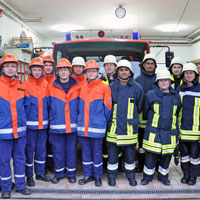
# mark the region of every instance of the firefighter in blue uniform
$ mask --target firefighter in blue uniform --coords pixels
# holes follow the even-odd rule
[[[170,185],[170,181],[168,180],[169,166],[172,155],[176,147],[179,133],[178,120],[177,120],[180,107],[180,98],[178,94],[174,89],[170,87],[171,81],[171,76],[169,71],[165,68],[158,71],[156,75],[156,83],[158,86],[153,90],[149,91],[146,95],[144,99],[144,116],[147,120],[147,124],[145,129],[145,133],[143,141],[143,147],[146,152],[145,157],[145,161],[143,178],[141,182],[142,185],[146,185],[153,180],[153,177],[158,159],[160,159],[159,163],[158,174],[158,180],[162,182],[163,185]]]
[[[155,57],[153,54],[149,53],[150,54],[146,54],[141,64],[141,75],[136,78],[136,82],[137,82],[143,87],[144,93],[145,94],[149,91],[156,87],[154,83],[156,79],[156,75],[155,73],[157,66]],[[143,142],[144,132],[146,125],[147,121],[143,119],[143,113],[142,111],[139,115],[139,129],[138,134],[139,132],[138,139],[139,143],[138,156],[138,164],[136,170],[138,173],[142,172],[143,170],[145,158],[145,151],[142,147]]]
[[[111,84],[117,76],[116,75],[117,61],[115,56],[113,55],[106,55],[104,59],[104,68],[106,73],[105,80],[103,80],[103,84],[104,83],[107,85]],[[103,144],[103,168],[105,172],[107,169],[107,165],[108,157],[106,141],[106,137],[104,137]],[[123,172],[122,159],[122,151],[120,151],[118,156],[119,158],[119,171]]]
[[[178,87],[178,86],[183,84],[183,80],[181,75],[182,73],[183,64],[183,60],[179,57],[174,57],[171,62],[169,70],[171,74],[171,78],[172,82],[171,87],[176,90]]]
[[[26,88],[19,80],[15,75],[19,64],[15,57],[10,54],[6,54],[2,59],[0,66],[2,69],[3,74],[1,75],[0,82],[0,97],[0,114],[0,150],[1,154],[0,159],[0,169],[1,185],[2,193],[1,197],[4,199],[6,198],[10,198],[11,194],[10,193],[12,186],[12,175],[10,163],[11,161],[11,156],[13,157],[14,177],[15,177],[16,191],[24,195],[28,195],[31,193],[29,189],[26,188],[25,177],[25,162],[26,158],[25,156],[26,134],[26,115],[28,111],[30,103],[29,97]]]
[[[181,183],[186,183],[189,185],[195,185],[196,183],[197,175],[199,172],[200,159],[199,156],[199,147],[198,142],[200,138],[200,128],[199,124],[200,120],[200,84],[198,81],[198,77],[199,77],[196,65],[192,63],[186,63],[183,67],[182,76],[183,74],[184,83],[177,89],[181,98],[181,102],[180,127],[180,143],[179,148],[181,155],[181,168],[184,175],[181,180]]]
[[[135,150],[136,144],[138,140],[138,115],[141,111],[143,102],[143,91],[141,86],[132,79],[133,74],[131,64],[128,60],[122,60],[118,62],[117,69],[117,77],[114,81],[110,86],[112,94],[113,106],[113,112],[108,125],[107,138],[108,160],[107,171],[108,183],[111,187],[116,185],[116,178],[118,170],[118,159],[119,147],[123,147],[124,151],[125,163],[125,172],[128,179],[130,185],[133,186],[137,185],[135,178]]]

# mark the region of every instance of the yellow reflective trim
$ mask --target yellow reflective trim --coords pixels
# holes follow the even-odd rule
[[[110,134],[114,135],[115,133],[116,135],[117,121],[117,104],[114,104],[113,113],[112,124],[110,130]]]
[[[154,143],[156,135],[155,133],[150,133],[149,136],[149,142]]]
[[[107,75],[105,78],[107,79],[104,81],[102,81],[104,84],[109,85],[109,81]]]
[[[143,117],[143,112],[142,112],[138,115],[139,127],[143,126],[145,126],[144,129],[146,126],[147,120],[144,120]],[[142,127],[142,128],[143,128],[144,127]]]
[[[128,101],[127,115],[127,119],[133,119],[134,107],[134,98],[129,98]],[[127,135],[133,135],[133,125],[130,125],[127,121]],[[132,99],[133,102],[131,102]]]
[[[173,108],[172,122],[172,128],[170,129],[176,129],[176,125],[177,117],[176,118],[177,105],[174,105]]]
[[[176,145],[176,136],[175,135],[171,135],[171,143],[172,145]]]
[[[158,103],[154,103],[153,106],[154,114],[152,122],[152,127],[158,128],[156,127],[158,127],[158,123],[159,117],[160,116],[159,113],[159,104]]]
[[[193,126],[192,130],[194,131],[198,131],[199,129],[199,116],[200,102],[200,98],[196,97],[195,96],[195,101],[193,115],[193,124],[192,128]]]

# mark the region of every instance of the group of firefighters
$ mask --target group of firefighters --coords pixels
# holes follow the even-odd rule
[[[0,186],[2,193],[2,198],[10,198],[13,185],[10,160],[13,159],[13,165],[16,191],[26,196],[31,193],[27,186],[35,186],[34,173],[36,180],[55,183],[66,177],[70,183],[76,183],[77,141],[82,145],[82,162],[84,177],[77,182],[81,185],[94,181],[97,187],[102,185],[103,166],[107,166],[108,185],[116,186],[116,179],[122,155],[124,160],[124,170],[130,186],[138,185],[134,173],[143,171],[142,185],[146,185],[153,180],[153,176],[156,170],[158,171],[158,180],[165,185],[171,185],[168,177],[170,160],[178,146],[181,158],[181,168],[184,174],[180,182],[190,185],[195,185],[199,171],[200,160],[198,143],[200,135],[199,121],[200,117],[200,88],[198,71],[196,65],[192,63],[183,63],[180,57],[175,57],[172,61],[169,69],[158,67],[154,55],[146,54],[141,64],[141,73],[134,81],[134,75],[130,61],[123,59],[118,62],[113,54],[104,57],[104,67],[107,75],[104,77],[100,72],[100,67],[96,61],[90,59],[86,64],[82,57],[73,57],[72,64],[65,58],[61,58],[56,64],[56,77],[54,71],[54,60],[49,54],[43,58],[33,58],[29,66],[29,79],[22,84],[16,75],[19,63],[13,55],[7,54],[2,59],[0,66],[2,70],[0,81],[0,167]],[[54,177],[46,176],[45,167],[54,170]],[[136,145],[138,141],[138,155],[136,168]]]

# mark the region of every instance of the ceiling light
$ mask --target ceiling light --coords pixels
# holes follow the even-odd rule
[[[51,25],[51,29],[61,32],[69,32],[73,30],[79,30],[83,28],[84,27],[78,26],[80,25],[70,24],[60,24],[52,26]]]
[[[156,29],[161,31],[164,32],[177,32],[183,30],[187,28],[187,25],[179,24],[180,25],[174,24],[164,24],[157,26]]]

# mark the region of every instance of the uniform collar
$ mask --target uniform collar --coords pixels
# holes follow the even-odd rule
[[[1,77],[1,79],[6,85],[11,86],[17,84],[19,81],[19,79],[16,75],[14,79],[12,79],[2,74]]]
[[[44,80],[44,76],[43,75],[39,78],[34,78],[30,73],[29,75],[29,80],[34,83],[39,84]]]

